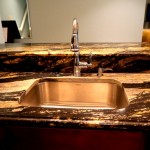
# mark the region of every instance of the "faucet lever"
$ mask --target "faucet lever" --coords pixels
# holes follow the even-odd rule
[[[75,58],[75,64],[76,66],[80,66],[82,68],[87,68],[88,66],[92,66],[92,53],[89,54],[89,58],[87,62],[80,61],[79,58],[79,52],[78,52]]]

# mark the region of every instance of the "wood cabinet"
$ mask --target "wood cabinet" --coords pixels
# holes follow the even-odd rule
[[[95,150],[93,149],[100,150],[143,150],[148,149],[150,148],[148,144],[148,136],[141,132],[129,131],[109,130],[77,129],[54,128],[50,128],[24,127],[2,127],[4,128],[0,128],[0,148],[1,150],[5,149],[16,150],[33,150],[31,149],[38,150],[86,150]]]

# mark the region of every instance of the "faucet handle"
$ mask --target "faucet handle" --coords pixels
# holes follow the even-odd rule
[[[83,66],[81,67],[85,68],[89,66],[92,66],[92,53],[90,53],[89,56],[89,58],[87,62],[80,62],[79,60],[79,66]]]

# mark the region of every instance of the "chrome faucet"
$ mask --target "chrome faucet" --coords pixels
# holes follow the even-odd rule
[[[76,17],[73,21],[73,29],[71,41],[71,51],[75,52],[79,52],[79,46],[78,35],[78,31],[79,29],[77,20]]]
[[[79,48],[78,34],[79,28],[78,23],[76,18],[74,19],[73,20],[73,29],[71,41],[71,51],[74,52],[75,57],[74,66],[74,76],[78,77],[81,76],[81,68],[86,68],[90,66],[92,66],[92,53],[90,53],[89,58],[89,62],[80,62],[79,55],[80,55]]]

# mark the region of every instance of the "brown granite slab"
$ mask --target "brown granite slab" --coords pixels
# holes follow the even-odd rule
[[[117,44],[109,43],[84,43],[80,44],[80,61],[87,61],[88,55],[91,51],[93,54],[93,63],[92,68],[82,69],[82,73],[87,73],[82,75],[85,77],[94,73],[93,79],[98,77],[96,76],[99,67],[106,68],[111,68],[114,72],[104,74],[101,78],[104,79],[114,79],[120,81],[125,88],[126,93],[129,100],[130,104],[127,108],[118,110],[114,109],[115,110],[72,109],[46,108],[24,107],[18,104],[18,100],[22,94],[27,90],[34,81],[40,78],[49,77],[55,77],[65,75],[69,76],[73,73],[74,59],[74,55],[70,50],[70,44],[66,43],[60,44],[12,44],[0,45],[0,126],[10,125],[54,127],[75,128],[113,129],[132,130],[150,130],[150,110],[149,112],[150,104],[150,74],[148,73],[150,69],[150,43],[115,43]]]
[[[17,72],[19,73],[14,72],[10,73],[6,72],[1,72],[0,77],[1,75],[0,82],[0,121],[1,125],[16,125],[18,124],[22,126],[24,125],[31,126],[56,127],[61,127],[84,128],[109,129],[117,129],[148,130],[150,127],[150,110],[149,112],[150,104],[150,74],[143,73],[135,74],[129,73],[131,74],[121,73],[105,73],[100,79],[114,79],[120,81],[123,85],[128,98],[130,102],[129,106],[124,109],[103,110],[99,109],[84,109],[50,108],[26,107],[24,107],[18,104],[18,100],[23,92],[31,86],[33,82],[40,78],[45,77],[53,77],[57,78],[56,74],[46,73],[41,73],[29,72]],[[84,74],[84,78],[98,78],[95,73],[91,77]],[[67,78],[72,78],[72,76],[68,76]]]
[[[0,71],[32,72],[42,72],[40,71],[46,72],[73,73],[74,57],[74,53],[70,51],[70,44],[68,43],[61,44],[8,44],[0,46]],[[82,72],[87,73],[97,73],[98,67],[107,68],[112,68],[113,72],[122,73],[128,73],[133,72],[131,73],[144,72],[149,72],[150,68],[150,43],[115,43],[117,44],[109,43],[86,43],[84,44],[80,44],[80,61],[88,61],[88,56],[91,51],[93,56],[92,60],[93,64],[90,68],[82,69]]]

